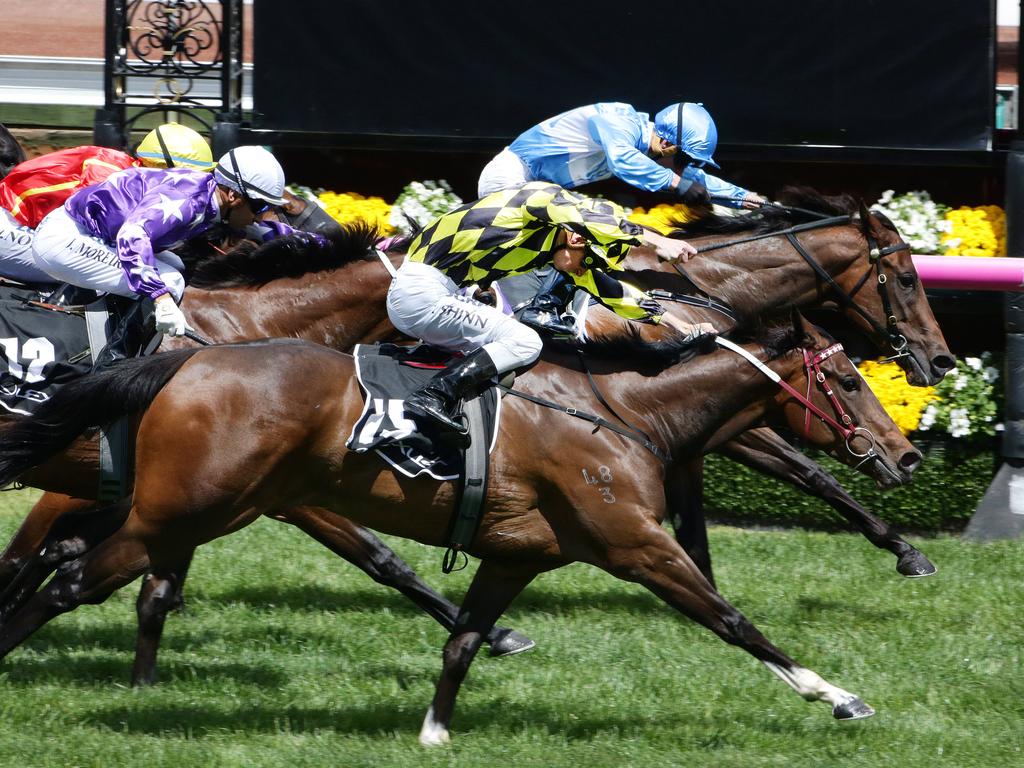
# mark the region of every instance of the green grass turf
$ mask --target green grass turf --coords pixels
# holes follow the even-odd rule
[[[513,605],[505,621],[538,640],[535,651],[503,660],[477,658],[458,701],[451,747],[424,751],[415,740],[438,673],[444,632],[398,595],[381,588],[288,526],[265,520],[200,550],[187,586],[187,613],[168,620],[156,687],[137,691],[127,687],[133,645],[135,584],[106,602],[56,619],[0,664],[0,766],[587,766],[957,766],[1024,766],[1024,686],[1021,667],[1024,542],[974,545],[946,537],[917,542],[939,567],[939,574],[924,580],[905,580],[894,572],[894,559],[852,535],[712,529],[711,542],[721,589],[774,643],[836,684],[856,692],[878,710],[877,717],[854,723],[833,722],[827,705],[805,703],[753,659],[671,612],[646,591],[581,565],[543,576]],[[440,551],[396,540],[394,547],[431,582],[456,598],[468,583],[468,573],[440,575]],[[32,497],[25,493],[0,495],[0,538],[11,534]]]

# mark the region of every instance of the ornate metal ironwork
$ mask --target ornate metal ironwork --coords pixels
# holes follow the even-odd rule
[[[105,143],[126,143],[127,131],[136,121],[153,112],[188,114],[207,127],[212,121],[240,123],[242,114],[242,58],[243,0],[106,0],[105,77],[105,109],[97,113],[96,124],[97,143],[100,143],[102,123]]]

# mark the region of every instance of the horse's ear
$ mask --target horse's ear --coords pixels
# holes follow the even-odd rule
[[[807,326],[804,322],[804,315],[800,313],[800,309],[794,308],[790,310],[790,322],[793,323],[793,338],[797,339],[801,346],[808,346],[811,342],[811,338],[807,331]]]
[[[859,201],[859,215],[865,231],[869,230],[871,226],[870,219],[871,214],[862,197]]]
[[[803,317],[797,308],[791,308],[791,321],[794,333],[794,337],[802,342],[807,338],[807,335]]]

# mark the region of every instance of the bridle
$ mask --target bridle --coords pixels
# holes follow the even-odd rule
[[[714,340],[719,345],[740,355],[787,393],[805,409],[804,436],[809,436],[813,415],[843,437],[847,451],[855,458],[860,459],[854,468],[859,468],[867,462],[880,459],[876,450],[877,440],[869,429],[857,425],[853,418],[843,407],[820,367],[821,363],[844,349],[839,342],[813,353],[805,348],[801,348],[807,380],[807,392],[803,395],[770,368],[745,349],[722,337],[718,337]],[[832,406],[833,414],[829,414],[811,401],[812,381],[816,382],[818,390],[824,394]],[[868,441],[867,451],[859,452],[853,446],[853,440],[859,436]]]
[[[904,241],[881,248],[871,232],[869,223],[861,218],[862,229],[868,248],[869,267],[850,292],[845,291],[821,265],[803,246],[796,237],[798,233],[853,223],[855,219],[852,215],[828,217],[813,222],[797,225],[784,230],[756,235],[735,240],[697,247],[697,254],[768,238],[784,236],[815,273],[817,277],[832,289],[842,306],[855,312],[881,337],[885,337],[894,354],[885,361],[890,362],[909,356],[907,339],[899,332],[898,321],[893,312],[891,299],[888,289],[888,278],[884,271],[884,257],[902,250],[910,250],[910,245]],[[868,313],[854,298],[871,276],[873,271],[876,275],[876,283],[886,320],[885,326]],[[689,279],[684,269],[674,263],[674,268],[684,277]]]

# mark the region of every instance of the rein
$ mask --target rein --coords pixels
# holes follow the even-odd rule
[[[875,448],[877,442],[872,432],[866,428],[857,426],[851,415],[846,413],[820,368],[820,363],[843,350],[842,344],[837,343],[813,354],[803,347],[804,368],[807,374],[808,386],[806,395],[799,392],[770,368],[746,350],[719,335],[715,340],[718,345],[734,352],[746,360],[798,402],[805,410],[805,438],[809,435],[812,414],[828,425],[844,438],[847,451],[856,458],[862,459],[855,468],[879,458]],[[812,380],[816,381],[820,390],[826,395],[832,405],[834,416],[824,411],[810,400]],[[863,436],[868,442],[869,446],[866,452],[860,453],[853,448],[852,441],[858,436]]]
[[[909,356],[907,339],[899,333],[898,321],[893,312],[891,299],[888,292],[887,277],[883,270],[884,258],[898,251],[910,249],[910,244],[902,242],[881,248],[863,221],[863,232],[868,246],[869,268],[859,280],[851,292],[847,293],[807,250],[800,243],[795,234],[803,232],[852,223],[855,219],[851,214],[821,218],[816,221],[793,226],[783,230],[751,236],[735,240],[697,247],[698,254],[783,235],[819,278],[826,283],[837,296],[843,307],[853,310],[879,335],[887,338],[890,347],[895,354],[885,360],[889,362]],[[871,276],[873,270],[877,275],[877,286],[886,319],[884,326],[859,305],[854,298]],[[674,268],[683,276],[687,277],[685,271],[677,264],[673,263]]]
[[[734,322],[739,322],[733,309],[728,305],[708,295],[703,298],[686,294],[681,294],[659,289],[651,289],[646,292],[652,298],[658,300],[672,302],[703,309],[711,309],[724,315]],[[683,277],[688,277],[678,266],[674,265]]]
[[[496,386],[505,393],[521,398],[542,406],[589,422],[595,425],[592,435],[602,428],[607,429],[640,444],[664,463],[670,463],[671,457],[644,433],[631,427],[623,428],[601,417],[570,407],[563,406],[555,402],[513,389],[500,383]],[[612,413],[621,420],[598,393],[599,398]],[[592,386],[597,393],[596,385],[591,378]]]

